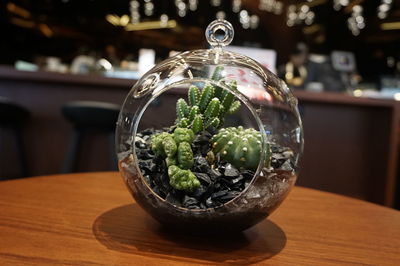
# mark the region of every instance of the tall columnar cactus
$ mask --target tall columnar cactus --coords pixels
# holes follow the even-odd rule
[[[196,133],[209,127],[212,126],[219,129],[223,125],[224,117],[228,114],[232,114],[240,108],[240,102],[234,99],[234,95],[229,91],[217,86],[215,87],[210,84],[206,84],[200,94],[199,88],[193,85],[189,88],[188,95],[188,103],[183,99],[179,99],[176,106],[177,111],[177,126],[183,128],[191,128],[195,134]],[[219,65],[215,70],[212,76],[212,80],[220,80],[222,76],[221,71],[222,73],[223,67]],[[233,81],[226,85],[233,90],[237,90],[237,85],[235,81]]]
[[[192,130],[187,128],[176,128],[173,134],[170,134],[165,132],[154,135],[151,140],[151,149],[156,155],[164,158],[166,162],[171,186],[179,190],[192,191],[200,185],[200,183],[190,169],[193,165],[193,153],[191,148],[191,144],[194,138],[194,134]]]
[[[261,137],[260,132],[252,128],[244,129],[240,126],[238,127],[222,128],[211,140],[212,144],[212,150],[215,154],[219,153],[222,158],[236,167],[241,168],[255,170],[259,165],[261,150]],[[266,164],[268,163],[270,156],[269,145],[267,148],[266,160]]]

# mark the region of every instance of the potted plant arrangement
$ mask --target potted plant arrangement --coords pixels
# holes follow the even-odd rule
[[[129,189],[137,202],[152,216],[165,225],[182,229],[195,230],[202,228],[209,230],[243,230],[257,223],[269,215],[284,199],[297,178],[298,161],[302,148],[302,134],[301,123],[297,109],[297,102],[285,85],[270,72],[249,58],[222,50],[218,47],[210,50],[197,50],[184,53],[163,62],[147,73],[134,87],[126,100],[117,125],[117,139],[120,170]],[[177,87],[186,92],[186,96],[177,99],[174,110],[176,117],[174,123],[163,127],[139,130],[139,123],[153,101]],[[258,127],[237,125],[227,126],[226,120],[243,113],[246,108],[254,118]],[[251,75],[257,77],[256,81],[250,84],[229,73],[238,68],[242,71],[248,70]],[[250,94],[251,90],[242,87],[250,85],[259,89],[265,99],[260,99]],[[217,21],[218,27],[229,25],[222,21]]]

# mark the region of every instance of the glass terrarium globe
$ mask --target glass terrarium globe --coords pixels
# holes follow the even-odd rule
[[[218,20],[210,24],[206,31],[206,36],[212,48],[183,52],[158,64],[145,74],[134,85],[126,98],[117,123],[117,149],[120,171],[129,190],[139,205],[158,221],[167,226],[192,230],[244,230],[258,223],[274,211],[287,196],[297,177],[299,160],[303,147],[303,132],[296,99],[283,81],[253,59],[222,49],[233,39],[233,29],[229,22]],[[218,39],[218,30],[224,34]]]

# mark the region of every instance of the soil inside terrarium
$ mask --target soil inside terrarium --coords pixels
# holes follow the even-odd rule
[[[147,129],[137,133],[134,141],[138,165],[141,171],[143,177],[148,186],[159,196],[168,202],[176,206],[191,209],[205,209],[219,207],[235,198],[248,187],[254,177],[255,172],[250,170],[238,169],[230,163],[220,159],[218,155],[214,158],[212,165],[207,161],[207,154],[210,150],[210,140],[215,132],[203,131],[197,134],[192,144],[192,148],[194,157],[194,164],[191,170],[202,185],[192,192],[186,192],[178,190],[172,187],[169,182],[168,169],[163,158],[155,156],[151,149],[150,140],[152,135],[162,132],[167,132],[171,129],[167,129],[161,130]],[[293,152],[288,148],[271,143],[271,153],[270,169],[263,169],[271,174],[282,172],[287,173],[295,172]]]

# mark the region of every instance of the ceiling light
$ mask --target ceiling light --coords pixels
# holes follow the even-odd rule
[[[6,7],[9,12],[17,15],[24,18],[29,18],[31,17],[31,13],[27,10],[16,5],[14,3],[8,2]]]
[[[173,28],[177,26],[177,24],[175,20],[168,20],[168,22],[167,23],[163,23],[161,20],[159,21],[142,22],[135,24],[127,24],[129,25],[125,26],[125,30],[130,31],[148,30],[153,29]]]
[[[382,23],[381,25],[381,29],[384,30],[400,30],[400,22],[388,22],[386,23]]]

